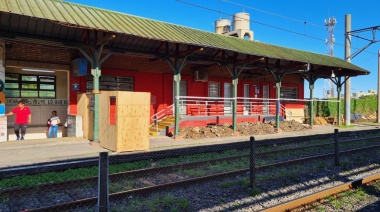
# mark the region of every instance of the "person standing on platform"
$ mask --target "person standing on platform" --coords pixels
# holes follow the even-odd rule
[[[24,140],[24,135],[25,137],[27,125],[31,123],[32,119],[31,118],[31,110],[26,106],[24,101],[22,100],[21,99],[18,103],[18,106],[16,107],[10,112],[4,115],[6,116],[10,116],[14,114],[16,114],[16,118],[14,124],[14,130],[18,141],[19,140]],[[21,130],[21,137],[20,134],[20,128]]]
[[[49,120],[48,122],[50,125],[48,133],[50,139],[51,138],[57,138],[58,136],[57,137],[58,131],[58,125],[60,122],[60,120],[58,116],[57,117],[57,113],[56,111],[52,111],[52,115]]]

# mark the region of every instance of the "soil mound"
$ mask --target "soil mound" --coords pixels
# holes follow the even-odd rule
[[[185,139],[215,138],[216,137],[228,137],[233,136],[234,132],[233,133],[232,125],[227,123],[219,125],[213,125],[211,124],[205,127],[184,127],[179,129],[179,134]],[[267,134],[271,134],[275,133],[275,122],[276,121],[272,120],[267,122],[243,122],[237,124],[237,130],[242,136],[257,135]],[[283,132],[301,131],[309,129],[309,126],[306,126],[296,121],[292,120],[293,121],[285,121],[280,123],[280,127]]]

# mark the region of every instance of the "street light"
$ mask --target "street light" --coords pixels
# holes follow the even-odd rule
[[[335,74],[334,73],[332,69],[332,71],[331,78],[335,78]]]

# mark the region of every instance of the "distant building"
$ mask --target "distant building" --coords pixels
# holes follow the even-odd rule
[[[368,92],[367,93],[362,91],[357,92],[353,92],[351,95],[352,98],[359,98],[364,96],[377,95],[377,94],[376,90],[368,90]],[[341,97],[344,97],[344,94],[341,94]]]

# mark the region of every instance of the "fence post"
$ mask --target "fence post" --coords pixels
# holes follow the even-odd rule
[[[335,157],[335,166],[339,166],[339,131],[338,129],[334,129],[334,141]]]
[[[108,152],[103,152],[99,153],[99,164],[98,183],[98,211],[101,212],[108,212],[109,195],[108,176],[108,167],[109,161]]]
[[[255,178],[256,171],[255,168],[255,140],[254,136],[251,136],[250,139],[250,187],[252,188],[256,185]]]

